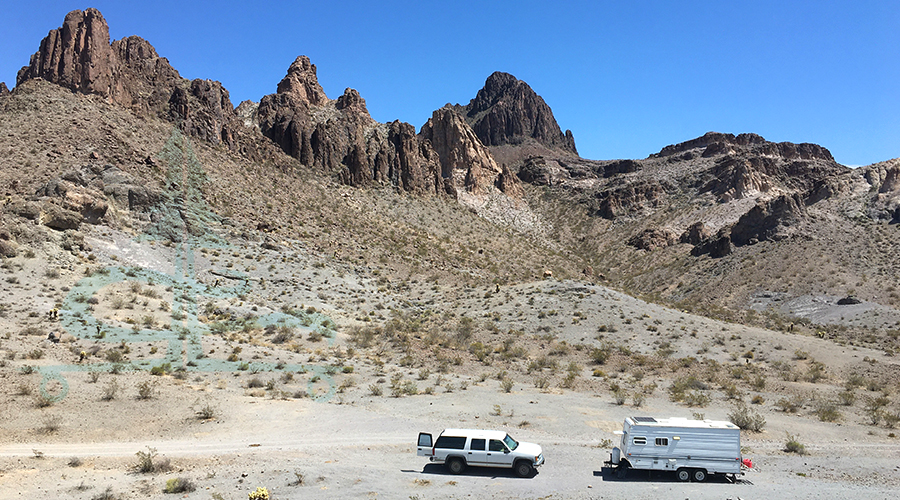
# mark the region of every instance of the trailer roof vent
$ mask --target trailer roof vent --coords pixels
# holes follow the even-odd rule
[[[655,418],[651,417],[633,417],[634,422],[651,423],[656,423],[657,421]]]

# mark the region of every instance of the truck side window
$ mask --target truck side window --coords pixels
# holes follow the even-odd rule
[[[634,445],[646,445],[646,437],[634,437],[632,441]]]
[[[446,436],[440,436],[436,442],[435,448],[444,449],[464,449],[466,440],[466,437]]]
[[[476,451],[485,451],[485,447],[486,441],[485,439],[472,439],[471,442],[471,450]]]
[[[506,449],[502,442],[497,440],[496,440],[491,439],[489,443],[490,450],[488,451],[502,452],[506,450]]]
[[[668,438],[656,438],[655,441],[655,445],[658,446],[668,446]]]

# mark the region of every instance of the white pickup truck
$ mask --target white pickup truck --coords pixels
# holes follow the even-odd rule
[[[417,456],[428,456],[431,462],[445,465],[452,474],[460,474],[469,466],[512,468],[519,477],[530,477],[534,472],[534,468],[544,464],[544,459],[541,447],[536,444],[516,441],[504,431],[463,429],[445,429],[434,442],[430,433],[419,433],[417,445]]]

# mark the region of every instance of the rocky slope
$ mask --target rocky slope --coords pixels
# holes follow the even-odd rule
[[[258,228],[296,230],[296,196],[306,196],[312,210],[341,211],[334,182],[359,188],[360,197],[382,186],[419,196],[411,212],[429,212],[439,199],[458,200],[530,245],[536,262],[519,262],[521,250],[512,246],[492,252],[478,271],[506,281],[496,267],[533,270],[554,267],[558,275],[579,273],[666,302],[746,311],[756,295],[771,287],[797,296],[809,293],[858,294],[869,300],[896,307],[900,297],[883,283],[898,281],[897,238],[891,231],[900,219],[900,164],[894,160],[854,170],[838,165],[826,148],[813,144],[774,143],[754,134],[711,133],[665,148],[648,158],[598,161],[579,158],[571,131],[562,132],[547,103],[525,83],[506,73],[493,73],[469,104],[442,107],[418,130],[405,122],[379,123],[370,117],[363,97],[352,88],[331,100],[319,85],[315,66],[305,55],[295,59],[274,93],[235,108],[222,84],[204,79],[186,80],[144,40],[135,36],[110,42],[108,25],[97,9],[69,12],[61,28],[51,31],[18,76],[14,92],[0,88],[6,116],[17,121],[36,98],[65,103],[40,84],[45,80],[89,99],[70,105],[75,116],[109,116],[108,122],[84,139],[61,134],[51,147],[31,146],[30,151],[50,150],[36,161],[11,141],[11,156],[41,167],[39,179],[6,174],[8,195],[26,197],[9,205],[6,213],[39,221],[62,231],[84,222],[110,223],[122,214],[152,219],[170,200],[165,191],[178,183],[162,175],[160,151],[167,140],[160,123],[172,125],[203,148],[223,147],[222,151],[198,153],[221,163],[212,177],[232,180],[228,187],[211,185],[203,196],[224,212],[247,219]],[[360,241],[383,239],[381,214],[343,215],[345,238]],[[305,179],[278,185],[259,202],[249,171],[261,176],[288,176]],[[429,256],[430,265],[445,268],[442,244],[417,242],[415,251]],[[126,128],[133,134],[151,117],[155,128],[144,145],[121,135]],[[444,222],[436,220],[417,229],[433,240]],[[817,256],[816,270],[800,271],[809,260],[791,258],[796,255]],[[451,231],[447,236],[460,248],[472,246]],[[312,218],[324,234],[330,233],[324,217]],[[324,187],[314,195],[307,185],[311,178]],[[8,253],[15,244],[15,230],[4,244]],[[361,218],[380,221],[362,230]],[[243,194],[233,191],[243,175]]]

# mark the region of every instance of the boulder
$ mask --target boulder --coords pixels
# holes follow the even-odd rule
[[[705,240],[709,239],[711,235],[709,230],[703,222],[696,222],[682,233],[679,239],[681,243],[687,243],[693,245],[698,245]]]
[[[60,178],[52,180],[37,190],[36,195],[46,197],[56,197],[64,209],[80,213],[86,221],[92,224],[98,224],[109,208],[102,193],[87,187],[87,182],[82,173],[73,171],[66,174]]]
[[[78,229],[84,219],[81,214],[61,207],[52,203],[47,202],[42,205],[40,220],[42,224],[53,229],[62,230]]]
[[[728,232],[728,228],[722,228],[716,235],[702,241],[691,249],[691,255],[695,256],[708,255],[713,258],[720,258],[728,255],[733,252],[733,248],[731,238]]]

